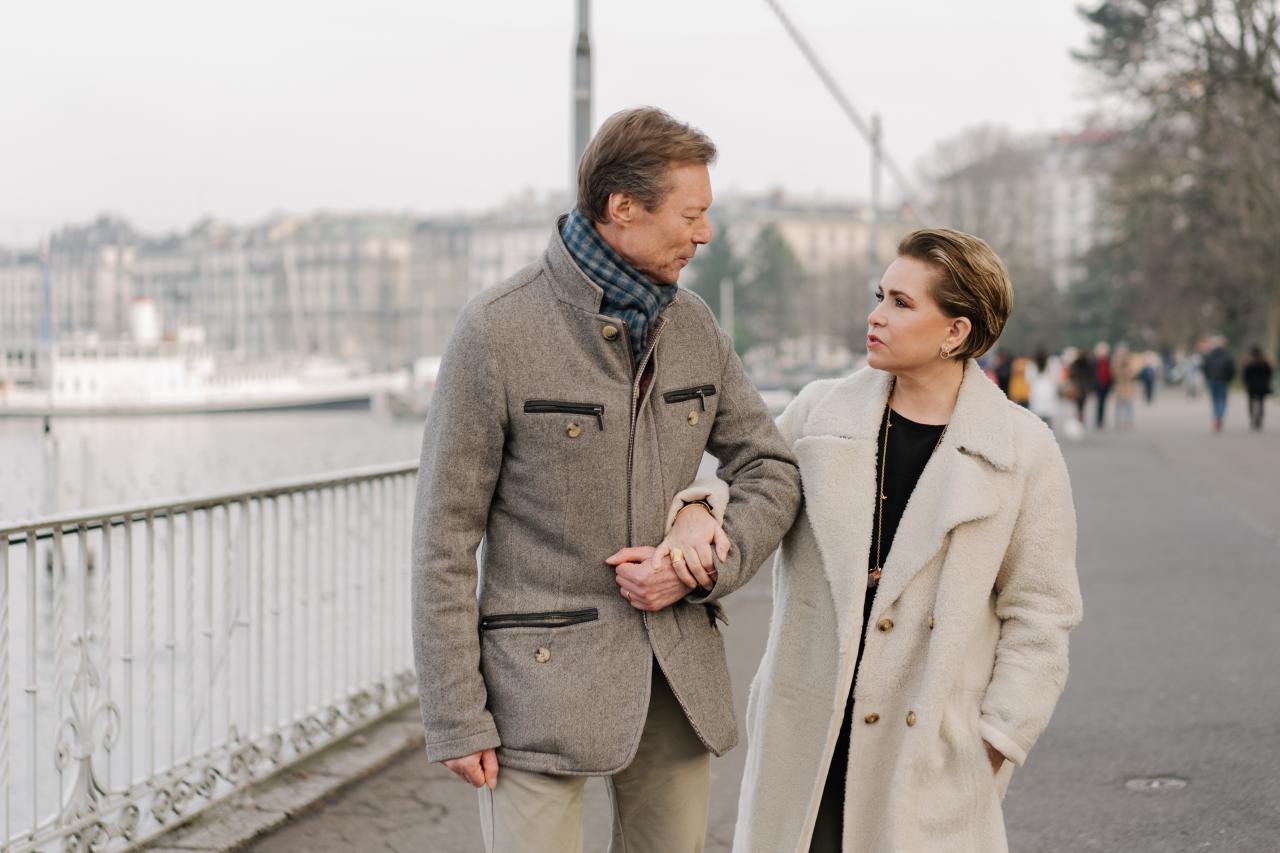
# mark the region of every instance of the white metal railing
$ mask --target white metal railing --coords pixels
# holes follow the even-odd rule
[[[0,530],[0,838],[4,851],[117,850],[153,836],[203,808],[325,746],[333,740],[410,700],[415,694],[408,620],[411,512],[417,465],[405,462],[225,495],[12,524]]]

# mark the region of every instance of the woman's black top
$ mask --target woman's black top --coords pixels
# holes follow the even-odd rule
[[[883,493],[886,499],[878,501],[873,521],[868,559],[868,570],[875,568],[877,528],[881,530],[881,569],[885,565],[901,519],[912,493],[946,426],[918,424],[893,412],[891,429],[883,419],[877,439],[876,477],[881,469],[881,452],[885,445],[885,430],[889,428],[888,457],[884,475]],[[863,619],[864,629],[872,608],[876,588],[869,587],[865,598]],[[862,650],[860,642],[858,656],[859,664]]]
[[[885,445],[885,430],[890,430],[883,488],[884,500],[877,500],[868,559],[868,570],[876,567],[876,531],[881,522],[881,569],[886,562],[900,521],[913,491],[946,427],[915,423],[894,412],[892,416],[892,427],[887,427],[883,418],[877,441],[876,478],[881,470],[881,453]],[[851,690],[820,803],[818,819],[810,849],[814,852],[838,850],[845,796],[846,774],[854,703]],[[855,667],[855,684],[863,650],[863,641],[873,605],[876,588],[868,587],[864,603],[863,624]]]

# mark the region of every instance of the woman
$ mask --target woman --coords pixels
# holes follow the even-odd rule
[[[1117,348],[1111,367],[1114,384],[1113,388],[1115,396],[1115,423],[1117,430],[1131,430],[1134,424],[1134,404],[1138,391],[1138,367],[1136,363],[1137,355],[1131,354],[1126,344],[1121,344]]]
[[[1251,430],[1258,431],[1263,429],[1265,398],[1271,393],[1272,377],[1272,367],[1259,346],[1252,346],[1250,356],[1243,369],[1243,379],[1249,400],[1249,413]]]
[[[1034,356],[1030,376],[1031,393],[1029,406],[1032,412],[1038,416],[1049,426],[1053,426],[1059,405],[1061,368],[1056,358],[1051,358],[1043,348],[1038,348]]]
[[[974,361],[996,341],[1011,310],[1012,292],[1003,263],[982,240],[954,231],[934,228],[908,234],[881,282],[880,305],[869,315],[868,367],[846,378],[810,383],[778,422],[800,465],[806,502],[781,547],[774,570],[774,611],[767,648],[750,692],[747,714],[748,752],[733,849],[763,853],[816,851],[989,853],[1007,849],[1000,802],[1014,765],[1021,765],[1048,721],[1067,676],[1067,636],[1082,614],[1075,567],[1075,523],[1067,471],[1051,432],[1033,413],[1007,400]]]

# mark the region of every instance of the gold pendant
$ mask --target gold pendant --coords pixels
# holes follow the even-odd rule
[[[882,574],[881,568],[876,568],[869,573],[868,580],[868,586],[873,587],[877,586]]]

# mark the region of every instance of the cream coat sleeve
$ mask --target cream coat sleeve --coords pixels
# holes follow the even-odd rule
[[[1001,622],[994,669],[981,706],[980,730],[983,737],[1015,764],[1020,766],[1046,726],[1066,682],[1068,671],[1068,633],[1083,617],[1076,565],[1076,522],[1067,467],[1053,437],[1045,428],[1030,449],[1029,472],[1020,509],[1002,567],[997,577],[995,611]]]

